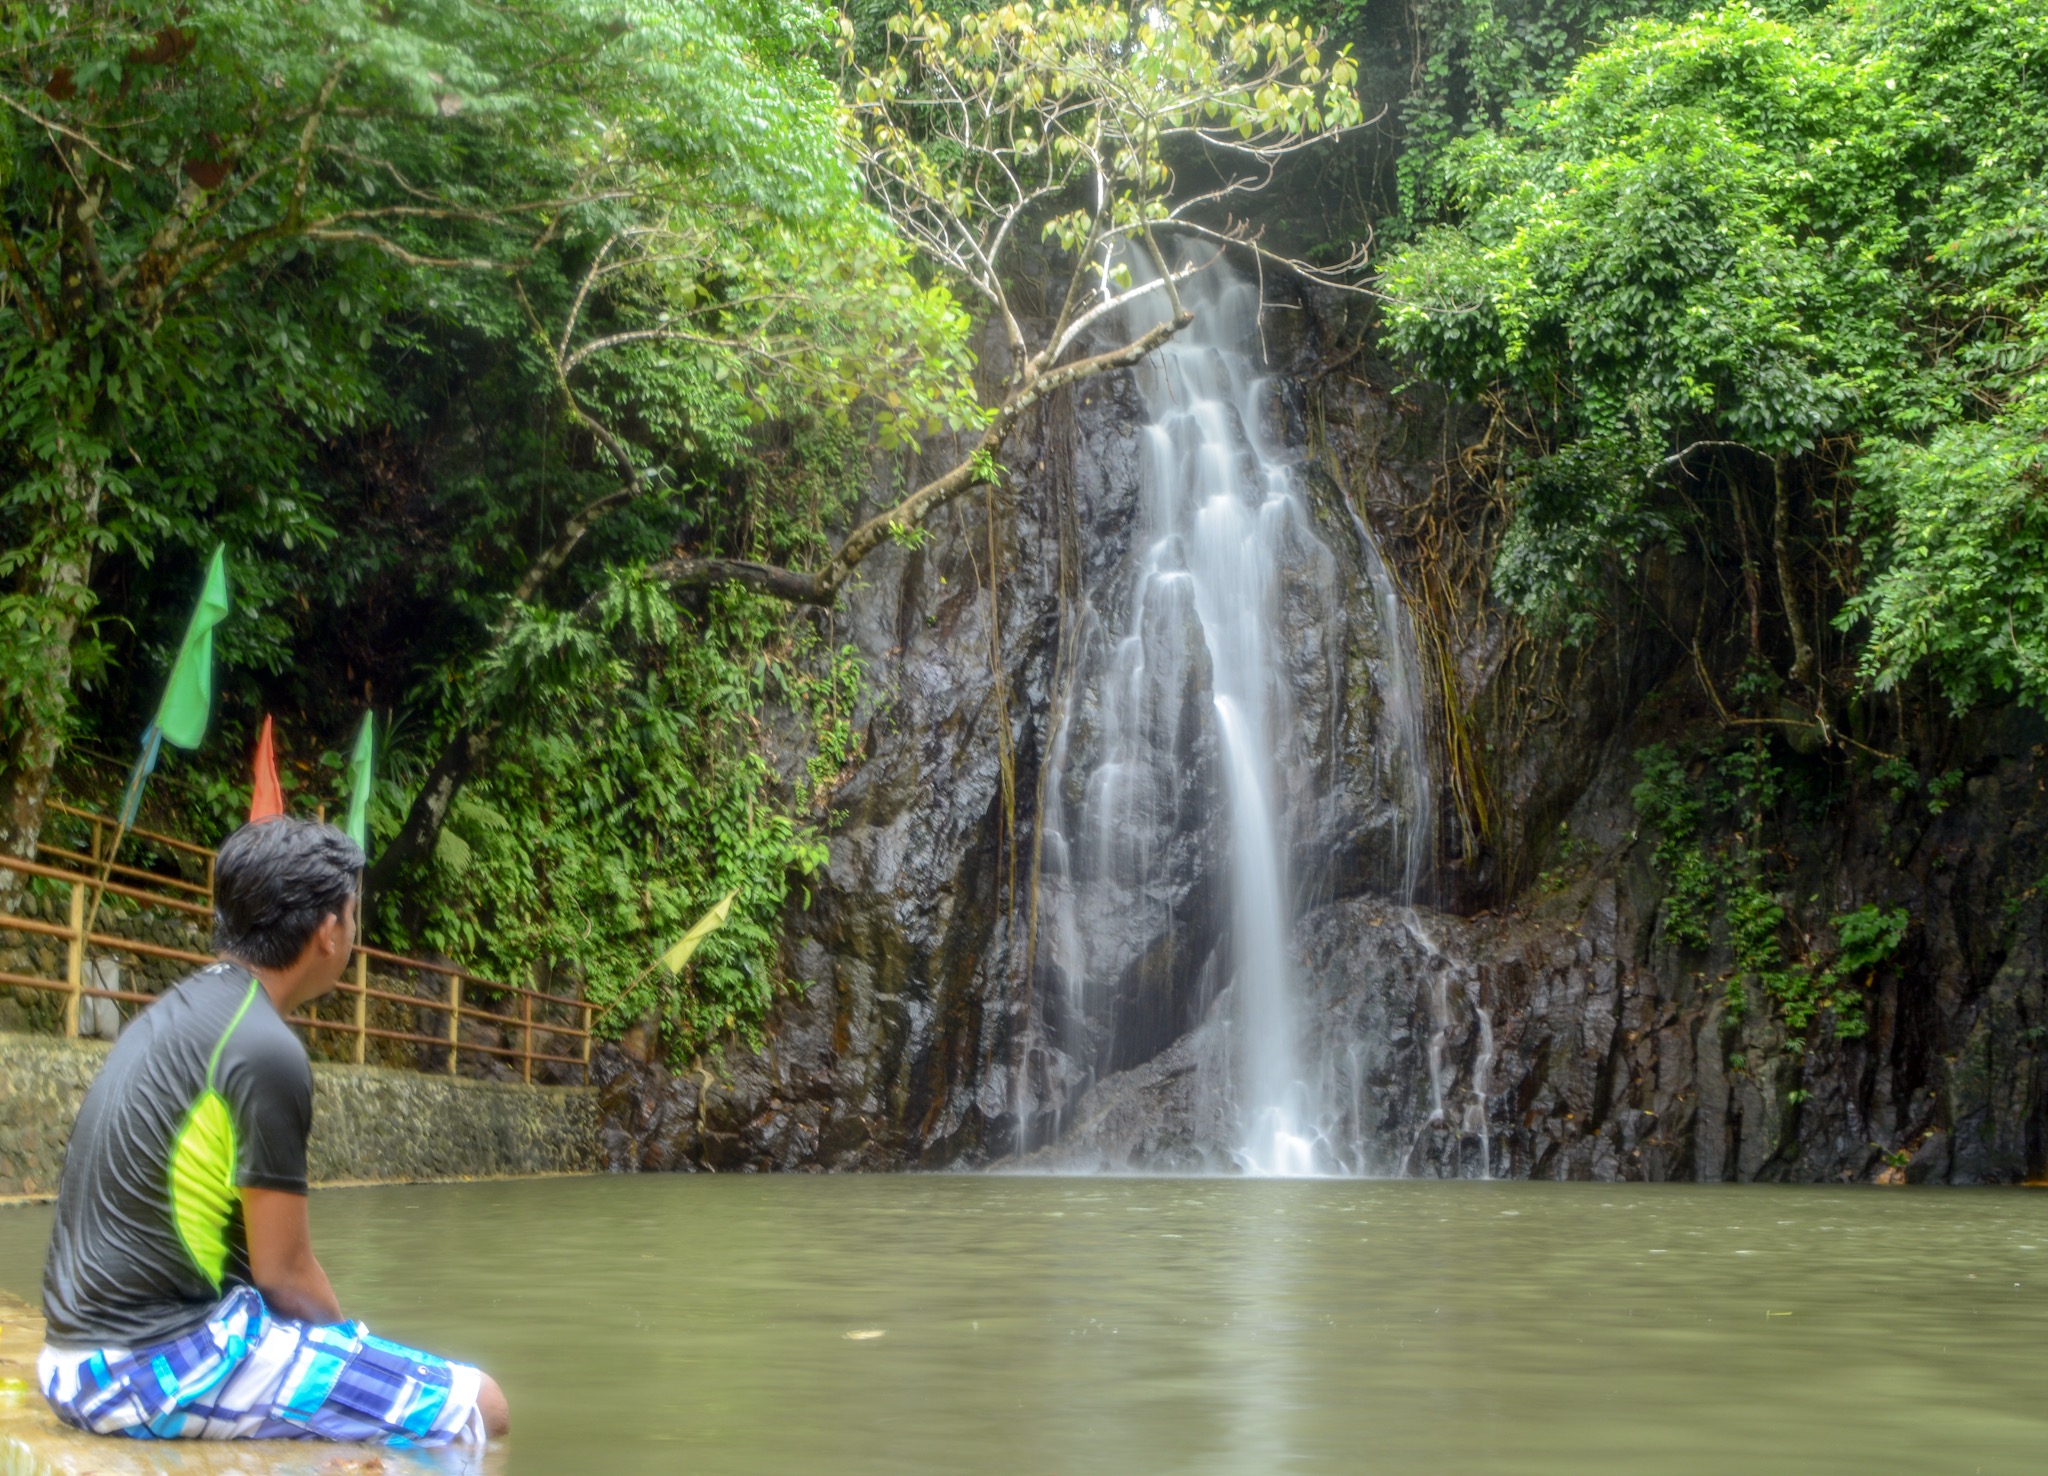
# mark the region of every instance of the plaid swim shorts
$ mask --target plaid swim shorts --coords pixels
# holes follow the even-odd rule
[[[254,1289],[243,1285],[227,1296],[202,1325],[179,1338],[147,1347],[73,1350],[44,1346],[37,1365],[42,1391],[61,1421],[90,1433],[161,1439],[314,1439],[399,1446],[429,1446],[485,1439],[479,1406],[480,1370],[372,1336],[361,1323],[309,1324],[275,1316]]]

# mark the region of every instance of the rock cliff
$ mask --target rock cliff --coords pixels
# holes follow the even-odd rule
[[[1376,1173],[1618,1179],[2018,1181],[2048,1167],[2042,931],[2045,730],[2013,710],[1953,720],[1911,711],[1895,727],[1917,769],[1947,776],[1940,799],[1843,757],[1770,740],[1789,777],[1771,822],[1794,949],[1824,949],[1824,918],[1866,904],[1904,907],[1911,921],[1899,948],[1856,980],[1868,1034],[1838,1040],[1827,1015],[1795,1031],[1754,987],[1732,1008],[1727,980],[1744,982],[1724,923],[1701,948],[1669,935],[1666,877],[1633,799],[1640,750],[1718,730],[1714,695],[1673,630],[1712,628],[1730,615],[1707,570],[1660,564],[1646,572],[1640,610],[1576,652],[1539,652],[1480,596],[1435,622],[1427,653],[1457,677],[1454,722],[1431,683],[1430,764],[1452,778],[1414,793],[1394,771],[1397,643],[1365,567],[1380,547],[1412,599],[1423,588],[1416,514],[1470,427],[1441,407],[1386,392],[1394,371],[1351,352],[1342,313],[1270,282],[1264,355],[1277,374],[1270,432],[1292,448],[1323,561],[1304,553],[1280,591],[1296,757],[1282,784],[1291,820],[1302,1052],[1348,1167]],[[865,762],[837,794],[831,863],[789,925],[788,973],[808,986],[776,1010],[766,1047],[674,1072],[641,1034],[599,1054],[607,1158],[616,1169],[792,1170],[1008,1165],[1177,1171],[1230,1167],[1231,1107],[1216,1085],[1231,1026],[1214,739],[1197,724],[1169,738],[1190,797],[1154,839],[1156,894],[1095,949],[1094,983],[1078,993],[1045,934],[1060,868],[1044,852],[1083,798],[1046,783],[1086,769],[1054,746],[1093,742],[1120,574],[1136,555],[1139,389],[1127,373],[1053,404],[1011,447],[1003,492],[954,512],[923,546],[877,557],[841,615],[872,673]],[[1403,873],[1403,845],[1430,836],[1423,885]],[[1459,784],[1484,786],[1491,827],[1475,827]]]

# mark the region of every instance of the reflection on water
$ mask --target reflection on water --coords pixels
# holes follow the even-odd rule
[[[485,1363],[515,1401],[512,1472],[905,1473],[1372,1473],[1376,1476],[1720,1476],[1730,1473],[2014,1473],[2039,1470],[2048,1445],[2041,1353],[2048,1336],[2048,1198],[2021,1191],[1899,1191],[1323,1181],[944,1178],[651,1178],[325,1191],[314,1198],[315,1231],[348,1308],[391,1335]],[[35,1284],[48,1210],[0,1211],[0,1286]]]

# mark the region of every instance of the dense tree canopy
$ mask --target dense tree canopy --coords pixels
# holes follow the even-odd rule
[[[161,778],[162,824],[218,831],[238,812],[242,747],[263,709],[279,712],[299,802],[336,797],[339,748],[368,704],[386,757],[372,820],[386,939],[448,950],[500,974],[568,965],[624,1020],[658,1009],[681,1050],[757,1023],[775,986],[775,925],[791,883],[819,861],[823,804],[857,744],[847,720],[860,671],[824,616],[861,559],[1001,468],[995,454],[1016,417],[1061,385],[1139,359],[1185,319],[1103,345],[1118,306],[1172,283],[1134,283],[1126,262],[1155,227],[1231,235],[1227,213],[1189,214],[1174,174],[1189,148],[1226,146],[1256,166],[1358,121],[1344,55],[1320,52],[1314,30],[1180,1],[1140,15],[1089,3],[1006,7],[957,27],[920,11],[844,50],[825,11],[720,0],[403,0],[78,0],[70,5],[0,4],[0,783],[9,849],[33,849],[52,772],[97,803],[148,714],[200,560],[226,541],[237,608],[221,632],[220,746]],[[1078,265],[1062,323],[1026,326],[1002,304],[1021,272],[1045,270],[1049,224],[1054,264]],[[729,890],[735,911],[681,981],[644,969],[662,942]],[[961,84],[1003,102],[995,127],[929,124]],[[1009,364],[976,381],[971,318],[991,314],[1008,329]],[[929,473],[875,506],[877,452]]]
[[[1863,672],[1882,686],[1923,665],[1957,703],[2000,691],[2048,705],[2043,679],[2038,379],[2043,271],[2039,178],[2048,147],[2048,17],[2023,2],[1967,0],[1935,6],[1881,3],[1786,15],[1737,4],[1678,23],[1646,19],[1619,28],[1551,98],[1452,151],[1459,219],[1420,238],[1387,266],[1395,339],[1462,394],[1488,398],[1523,426],[1515,527],[1500,557],[1499,588],[1529,610],[1584,616],[1604,566],[1696,524],[1700,489],[1740,498],[1751,483],[1773,513],[1752,530],[1773,545],[1795,685],[1812,685],[1815,613],[1865,633]],[[1824,567],[1826,597],[1804,587],[1809,552]]]

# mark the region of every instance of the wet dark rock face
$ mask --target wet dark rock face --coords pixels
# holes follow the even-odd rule
[[[1224,916],[1213,725],[1189,721],[1172,739],[1188,800],[1160,824],[1148,909],[1097,917],[1092,950],[1112,961],[1085,992],[1061,977],[1029,925],[1042,774],[1061,704],[1071,705],[1069,783],[1041,800],[1072,815],[1098,726],[1101,677],[1127,614],[1121,607],[1141,522],[1138,430],[1146,414],[1133,376],[1120,373],[1057,400],[1005,450],[1014,483],[993,501],[998,598],[990,599],[990,504],[975,496],[944,512],[921,548],[889,548],[868,561],[833,639],[854,641],[869,665],[866,759],[833,798],[832,861],[789,926],[788,973],[809,987],[775,1012],[768,1047],[692,1073],[672,1073],[645,1040],[600,1052],[610,1161],[619,1168],[890,1168],[982,1163],[1014,1154],[1020,1141],[1047,1142],[1090,1081],[1146,1063],[1199,1023],[1214,1002]],[[1362,586],[1356,530],[1327,474],[1306,484],[1320,546],[1305,547],[1280,571],[1279,591],[1300,761],[1283,778],[1303,854],[1371,853],[1370,833],[1392,823],[1372,672],[1386,645]],[[1316,365],[1319,340],[1300,307],[1270,315],[1268,361],[1283,367],[1268,433],[1309,454],[1301,375]],[[1000,614],[1000,683],[990,641],[993,614]],[[1320,861],[1308,886],[1327,890]]]
[[[2041,1175],[2048,1132],[2048,1081],[2040,1050],[2048,1025],[2040,903],[2010,890],[2042,870],[2039,731],[2007,721],[1969,734],[1967,797],[1919,830],[1884,812],[1863,813],[1809,838],[1816,850],[1799,882],[1846,909],[1874,894],[1905,900],[1916,922],[1903,951],[1871,981],[1868,1036],[1840,1042],[1817,1030],[1802,1051],[1767,1006],[1732,1020],[1721,981],[1728,957],[1674,951],[1655,925],[1664,887],[1632,825],[1633,748],[1653,734],[1633,725],[1613,735],[1568,824],[1600,848],[1563,877],[1548,877],[1501,913],[1463,918],[1359,897],[1315,909],[1297,927],[1298,957],[1314,1001],[1303,1056],[1336,1060],[1365,1121],[1376,1173],[1606,1180],[1855,1181],[1901,1166],[1907,1182],[2006,1183]],[[1098,1083],[1080,1100],[1062,1143],[1033,1157],[1042,1168],[1165,1171],[1221,1166],[1199,1146],[1215,1140],[1214,1106],[1201,1100],[1184,1041],[1145,1066]],[[1430,1058],[1437,987],[1450,1002],[1434,1080]]]
[[[1386,636],[1366,595],[1348,502],[1387,528],[1429,483],[1431,453],[1456,441],[1349,372],[1326,375],[1312,312],[1278,312],[1274,354],[1305,386],[1283,402],[1340,603],[1326,609],[1307,583],[1284,593],[1302,751],[1322,758],[1285,776],[1295,839],[1303,1047],[1372,1173],[1611,1180],[1858,1180],[1900,1165],[1911,1182],[2011,1182],[2048,1170],[2048,960],[2042,943],[2048,730],[2007,711],[1930,739],[1963,781],[1945,810],[1865,792],[1798,821],[1795,901],[1817,916],[1874,902],[1907,906],[1914,921],[1903,949],[1870,979],[1866,1038],[1789,1040],[1777,1013],[1758,998],[1739,1021],[1727,1009],[1725,947],[1694,954],[1671,945],[1659,925],[1664,886],[1630,799],[1637,750],[1697,720],[1673,694],[1687,681],[1688,658],[1641,632],[1587,652],[1581,674],[1518,743],[1491,756],[1497,800],[1530,860],[1516,867],[1445,844],[1435,909],[1399,900],[1399,787],[1384,765]],[[999,584],[991,601],[989,506],[969,500],[942,516],[928,543],[872,559],[841,620],[870,663],[867,759],[837,794],[831,863],[790,925],[787,972],[810,986],[776,1010],[766,1048],[679,1073],[640,1035],[597,1053],[606,1161],[618,1170],[818,1170],[1003,1165],[1184,1171],[1228,1168],[1232,1123],[1205,1064],[1227,1055],[1226,924],[1216,828],[1200,815],[1172,833],[1156,918],[1112,943],[1126,964],[1094,1003],[1076,1006],[1029,936],[1035,814],[1075,590],[1114,590],[1134,536],[1136,390],[1122,375],[1052,407],[1004,457],[1017,479],[994,503]],[[1469,692],[1509,678],[1482,621],[1460,660]],[[1698,575],[1671,568],[1656,593],[1677,612],[1705,597]],[[1190,786],[1214,786],[1213,739],[1182,735]]]
[[[1139,416],[1127,375],[1054,399],[1005,452],[1015,482],[992,500],[973,496],[942,511],[919,548],[889,547],[867,560],[834,639],[855,643],[867,663],[865,760],[833,797],[832,861],[810,884],[811,905],[790,919],[786,972],[807,986],[775,1011],[765,1052],[729,1052],[722,1065],[680,1075],[650,1061],[660,1053],[644,1040],[601,1052],[609,1161],[618,1169],[880,1169],[969,1163],[1008,1151],[1014,1134],[1013,1077],[1033,1008],[1020,923],[1031,863],[1030,823],[1061,630],[1062,559],[1072,582],[1087,561],[1113,557],[1128,507],[1102,506],[1107,490],[1131,486],[1135,449],[1123,428]],[[1070,1058],[1042,1049],[1033,1061],[1051,1095],[1064,1091]],[[991,512],[1000,579],[991,590]]]

